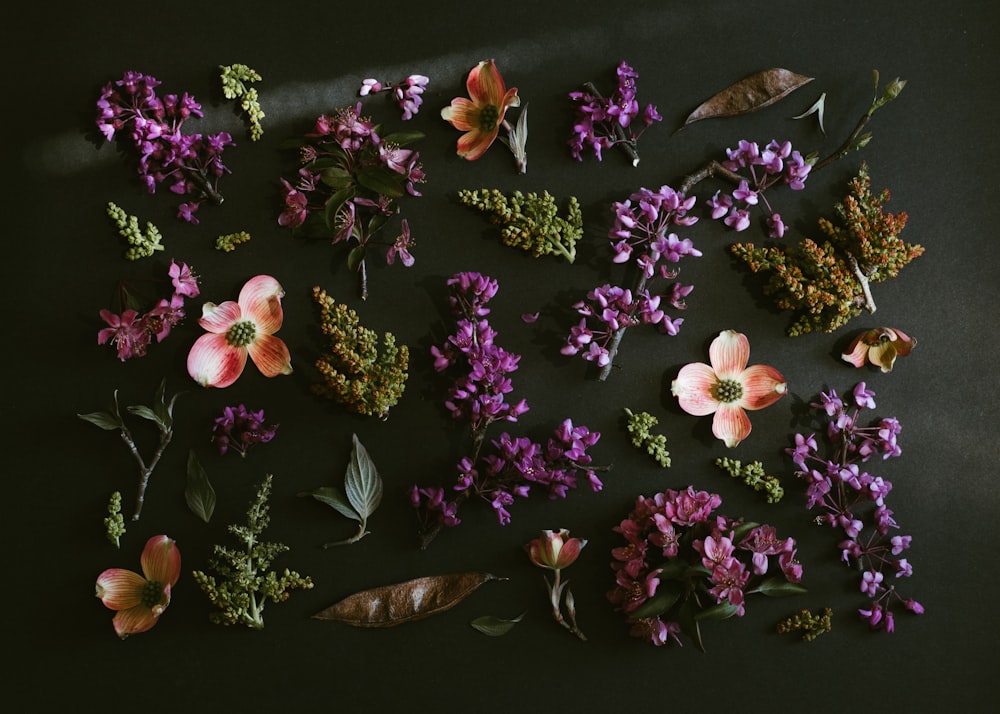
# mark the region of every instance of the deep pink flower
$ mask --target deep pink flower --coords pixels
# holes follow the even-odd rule
[[[221,304],[205,303],[199,323],[207,332],[196,341],[190,350],[187,361],[188,372],[195,381],[206,387],[228,387],[243,373],[248,355],[261,372],[268,377],[291,373],[290,355],[285,343],[274,335],[281,327],[283,320],[281,301],[284,291],[276,279],[267,275],[258,275],[247,282],[241,290],[237,302],[227,301]]]
[[[142,576],[132,571],[115,568],[106,570],[97,577],[95,592],[107,608],[117,611],[113,623],[116,632],[122,640],[131,634],[144,632],[152,628],[170,603],[172,588],[180,577],[181,561],[179,552],[174,541],[163,534],[149,539],[141,555]]]
[[[302,225],[306,219],[308,212],[307,208],[308,200],[307,196],[302,192],[295,188],[286,180],[282,178],[283,189],[285,206],[285,210],[279,215],[278,221],[279,225],[286,227],[295,228]]]
[[[713,434],[725,442],[727,447],[734,447],[749,435],[752,425],[744,410],[757,410],[773,404],[786,392],[787,386],[781,374],[772,367],[764,365],[747,366],[749,358],[749,342],[745,335],[731,330],[720,332],[710,345],[710,364],[692,363],[682,367],[670,389],[684,411],[695,416],[714,414]]]
[[[395,262],[395,258],[398,256],[405,267],[410,267],[415,263],[415,259],[410,252],[409,249],[412,243],[408,222],[405,218],[401,220],[401,233],[396,239],[393,245],[387,250],[386,257],[386,262],[391,265]]]
[[[98,314],[110,327],[101,329],[98,334],[98,345],[110,343],[115,345],[119,359],[123,361],[133,357],[140,357],[146,354],[151,337],[144,321],[135,310],[127,309],[120,315],[114,313],[103,308]]]
[[[192,272],[187,264],[183,263],[179,265],[172,259],[168,272],[169,277],[171,278],[175,293],[182,296],[192,298],[197,297],[200,293],[197,278]]]
[[[470,98],[458,97],[452,100],[449,106],[441,110],[441,116],[459,130],[465,132],[458,140],[457,149],[458,155],[468,160],[475,160],[481,157],[496,139],[508,108],[520,106],[516,88],[506,89],[504,81],[496,67],[493,59],[481,62],[468,73],[467,88]]]

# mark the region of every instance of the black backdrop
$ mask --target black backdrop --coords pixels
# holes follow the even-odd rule
[[[19,7],[5,25],[7,205],[5,300],[10,309],[5,354],[6,545],[7,698],[24,711],[51,711],[86,702],[147,711],[276,709],[502,711],[796,707],[814,712],[885,706],[901,711],[982,710],[997,663],[993,526],[997,513],[997,247],[994,204],[998,12],[980,2],[709,2],[398,3],[169,3],[157,6]],[[829,151],[841,141],[870,100],[872,70],[909,81],[901,98],[875,115],[872,144],[814,177],[804,193],[776,196],[794,237],[812,235],[864,158],[877,188],[891,188],[890,210],[910,213],[905,237],[928,250],[896,280],[878,287],[879,311],[831,335],[784,336],[789,315],[773,311],[725,249],[735,235],[704,219],[691,233],[705,257],[683,263],[683,277],[695,286],[679,337],[637,329],[627,334],[614,376],[600,384],[583,361],[558,354],[574,299],[613,276],[606,239],[610,204],[640,187],[671,184],[739,140],[789,139],[805,150]],[[532,405],[520,427],[536,436],[567,416],[604,433],[594,458],[614,465],[602,493],[578,492],[558,503],[537,497],[514,505],[512,524],[499,528],[488,508],[466,507],[464,523],[420,551],[405,491],[413,483],[448,483],[468,441],[442,407],[447,381],[434,373],[428,351],[449,329],[444,280],[459,270],[478,270],[500,281],[491,319],[505,348],[523,355],[514,390]],[[771,522],[798,539],[809,594],[792,600],[751,601],[745,618],[705,626],[706,655],[690,647],[656,649],[630,637],[607,601],[613,528],[638,495],[689,484],[721,493],[725,512]],[[398,80],[414,71],[432,78],[413,128],[423,131],[424,195],[402,206],[417,241],[415,267],[372,265],[372,297],[361,304],[337,249],[294,239],[277,225],[279,179],[295,169],[280,142],[308,130],[315,116],[353,102],[362,77]],[[869,633],[853,612],[863,601],[855,573],[839,564],[833,532],[813,526],[783,452],[804,405],[822,389],[847,390],[862,378],[876,391],[879,416],[898,416],[903,457],[873,467],[896,484],[890,502],[904,531],[913,534],[911,593],[928,608],[923,618],[898,614],[896,634]],[[200,330],[192,317],[144,359],[121,363],[94,339],[117,279],[161,274],[172,256],[196,266],[205,300],[233,299],[246,278],[268,271],[286,286],[284,337],[292,352],[295,375],[267,381],[253,367],[229,390],[204,391],[188,379],[183,360]],[[202,208],[198,227],[173,220],[175,198],[164,190],[150,197],[135,180],[132,160],[99,141],[92,120],[99,87],[128,69],[153,74],[167,91],[189,91],[206,107],[199,131],[232,130],[240,145],[226,152],[225,205]],[[354,416],[309,394],[315,350],[313,284],[358,309],[366,326],[392,332],[414,352],[407,392],[386,422]],[[266,609],[264,631],[211,625],[208,602],[190,577],[242,515],[264,473],[276,476],[269,537],[292,547],[276,564],[310,574],[317,587]],[[667,389],[681,364],[705,359],[710,338],[730,327],[750,336],[752,362],[776,365],[788,379],[790,396],[753,417],[753,434],[733,452],[711,437],[708,421],[682,414]],[[125,405],[146,402],[162,378],[177,392],[177,434],[152,480],[144,513],[116,550],[102,537],[101,520],[110,491],[134,494],[134,465],[116,437],[79,421],[74,414],[102,409],[117,388]],[[486,222],[454,199],[458,188],[532,189],[581,199],[587,233],[576,264],[528,257],[501,245]],[[475,164],[454,156],[455,131],[438,117],[477,61],[492,57],[531,107],[528,174],[517,176],[509,153],[499,143]],[[309,616],[354,590],[420,575],[486,569],[503,576],[448,613],[390,630],[356,630]],[[656,102],[665,120],[642,137],[637,169],[616,152],[575,162],[565,146],[572,112],[565,95],[588,79],[609,90],[621,59],[637,69],[640,101]],[[91,588],[104,567],[136,567],[143,542],[157,532],[176,538],[185,563],[171,606],[155,629],[121,642]],[[350,533],[352,526],[333,511],[294,494],[341,479],[353,432],[365,443],[385,478],[386,496],[363,542],[323,551],[318,544]],[[562,528],[591,541],[569,575],[588,642],[578,642],[551,622],[540,571],[530,565],[521,547],[543,528]],[[807,88],[759,113],[674,130],[703,98],[752,71],[776,65],[817,78]],[[276,440],[241,459],[213,454],[207,434],[222,406],[241,402],[264,409],[282,423]],[[897,325],[917,337],[919,346],[889,374],[854,370],[837,357],[858,329]],[[265,136],[255,144],[218,88],[217,66],[242,62],[260,71]],[[154,259],[129,264],[103,208],[109,200],[159,226],[168,250]],[[722,455],[762,460],[785,480],[786,498],[773,507],[711,466]],[[628,445],[621,418],[623,407],[654,412],[667,436],[674,466],[663,471]],[[187,450],[196,449],[220,497],[216,515],[206,526],[183,503]],[[775,622],[802,607],[834,607],[834,631],[809,645],[774,633]],[[526,618],[505,638],[486,638],[467,624],[478,615],[516,616]],[[230,255],[212,250],[216,235],[248,230],[253,240]],[[826,91],[826,137],[811,120],[791,121]],[[365,110],[397,126],[399,114],[383,97],[371,97]],[[528,326],[519,317],[538,310],[542,318]]]

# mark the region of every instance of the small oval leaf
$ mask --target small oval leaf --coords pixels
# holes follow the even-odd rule
[[[524,613],[512,619],[505,619],[490,615],[488,616],[482,616],[471,621],[470,624],[476,630],[488,636],[501,636],[507,634],[516,624],[522,620]]]
[[[335,486],[330,486],[326,487],[321,487],[309,492],[300,493],[299,496],[311,496],[318,501],[332,507],[344,516],[357,521],[363,521],[361,515],[357,513],[351,505],[341,489]]]
[[[368,452],[355,434],[353,438],[353,444],[351,458],[345,477],[345,487],[346,495],[351,505],[364,521],[374,512],[380,503],[383,492],[382,481]]]
[[[120,419],[107,412],[96,412],[85,414],[77,414],[78,417],[95,425],[105,430],[114,430],[122,428],[123,424]]]
[[[800,584],[788,582],[782,578],[770,578],[760,583],[755,591],[770,597],[777,597],[803,594],[809,591]]]
[[[704,119],[736,116],[750,113],[771,105],[814,79],[782,68],[772,68],[754,73],[729,86],[711,97],[696,108],[685,120],[684,126]]]
[[[213,514],[216,503],[216,494],[203,468],[197,458],[194,451],[190,449],[187,462],[187,475],[185,491],[185,499],[190,510],[205,522],[209,522]]]
[[[735,615],[739,611],[740,607],[728,602],[723,602],[707,607],[694,615],[695,621],[714,620],[720,620],[727,619]]]

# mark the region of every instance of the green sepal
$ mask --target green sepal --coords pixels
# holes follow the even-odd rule
[[[207,474],[197,458],[194,451],[190,449],[187,461],[187,474],[185,492],[185,500],[190,510],[207,524],[213,515],[216,504],[216,494],[208,478]]]
[[[727,619],[735,615],[739,611],[740,607],[728,602],[723,602],[708,607],[698,612],[693,616],[696,621],[713,620],[722,620]]]
[[[779,597],[803,594],[809,591],[799,584],[789,582],[783,578],[773,577],[762,582],[751,592],[757,592],[770,597]]]

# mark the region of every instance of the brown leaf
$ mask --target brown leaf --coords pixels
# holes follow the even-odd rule
[[[693,111],[684,122],[684,126],[700,120],[719,117],[736,116],[753,112],[776,102],[814,79],[780,68],[771,68],[750,75],[712,96]]]
[[[468,572],[435,576],[429,576],[389,585],[381,586],[353,594],[314,615],[315,619],[335,621],[359,627],[389,627],[423,618],[449,609],[465,598],[487,581],[504,579],[488,573]]]

